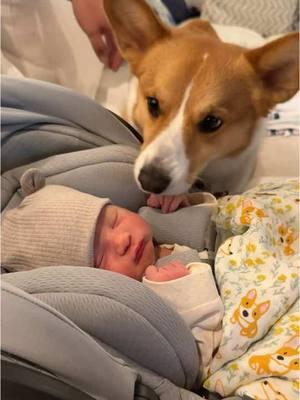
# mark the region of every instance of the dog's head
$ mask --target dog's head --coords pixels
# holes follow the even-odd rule
[[[262,315],[266,313],[270,306],[270,301],[268,301],[257,304],[256,303],[257,294],[256,289],[252,289],[247,292],[247,294],[240,300],[239,312],[242,318],[250,323],[250,322],[257,321],[262,317]]]
[[[255,306],[255,302],[257,295],[256,289],[251,289],[253,290],[248,291],[246,295],[242,297],[240,302],[239,309],[240,314],[243,318],[247,320],[248,319],[253,320],[253,318],[251,318],[252,308],[256,307]]]
[[[278,363],[281,365],[285,366],[288,370],[300,370],[299,357],[300,337],[298,336],[294,336],[272,355],[272,358]]]
[[[265,116],[271,107],[292,97],[298,89],[298,34],[292,34],[254,50],[246,50],[240,47],[222,42],[208,23],[199,19],[190,21],[176,28],[169,28],[162,23],[147,4],[142,0],[104,0],[105,9],[112,26],[123,57],[129,62],[132,71],[138,81],[137,96],[133,107],[131,119],[143,134],[144,144],[135,165],[135,177],[142,189],[149,192],[169,194],[178,194],[186,191],[209,162],[215,159],[237,155],[250,143],[258,118]]]

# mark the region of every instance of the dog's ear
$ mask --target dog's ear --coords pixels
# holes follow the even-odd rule
[[[258,305],[258,309],[260,313],[261,316],[267,312],[270,307],[270,301],[266,301],[266,302],[261,303]]]
[[[250,299],[251,300],[255,301],[256,297],[257,297],[257,293],[256,289],[251,289],[251,290],[247,292],[246,297]]]
[[[249,50],[244,53],[247,60],[251,64],[262,83],[260,90],[261,107],[264,114],[277,104],[289,100],[299,89],[299,33],[295,32],[273,41],[257,49]]]
[[[134,72],[135,68],[139,62],[143,54],[156,42],[168,36],[170,31],[159,19],[152,10],[145,2],[144,0],[104,0],[104,8],[110,22],[122,55],[130,64]]]

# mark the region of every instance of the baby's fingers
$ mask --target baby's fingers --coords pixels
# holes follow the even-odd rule
[[[174,200],[174,196],[163,196],[162,199],[161,205],[161,209],[163,213],[167,213],[171,212],[172,204]]]
[[[177,210],[178,208],[188,206],[190,205],[188,198],[184,195],[179,195],[177,196],[173,196],[171,203],[169,205],[168,211],[166,212],[172,212]]]
[[[151,265],[146,268],[144,277],[149,280],[153,281],[157,281],[158,279],[159,274],[159,270],[155,265]]]
[[[147,202],[147,206],[154,208],[160,208],[161,204],[160,199],[160,197],[154,194],[152,194],[148,197]]]
[[[171,280],[180,278],[189,274],[189,272],[185,266],[180,262],[178,261],[174,261],[170,263],[161,268],[161,272],[164,276],[165,280]]]

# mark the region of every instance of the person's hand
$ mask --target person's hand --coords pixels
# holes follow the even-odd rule
[[[150,266],[146,268],[145,274],[145,278],[151,281],[162,282],[168,281],[180,278],[185,276],[189,274],[189,272],[185,266],[182,263],[178,261],[172,261],[164,266],[159,268],[154,265],[150,265]]]
[[[163,213],[169,213],[175,211],[179,208],[183,207],[190,206],[190,203],[187,196],[183,194],[174,196],[175,195],[164,196],[166,195],[161,195],[151,194],[147,200],[147,205],[150,207],[155,208],[159,208],[161,209]]]
[[[87,35],[99,59],[108,67],[115,71],[118,69],[122,62],[122,58],[119,52],[108,20],[103,5],[103,0],[72,0],[73,12],[81,28]]]

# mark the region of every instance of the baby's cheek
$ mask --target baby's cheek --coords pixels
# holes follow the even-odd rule
[[[152,240],[149,240],[145,248],[143,260],[142,259],[144,266],[145,264],[145,268],[150,265],[155,264],[156,259],[155,255],[155,251],[154,246]]]

